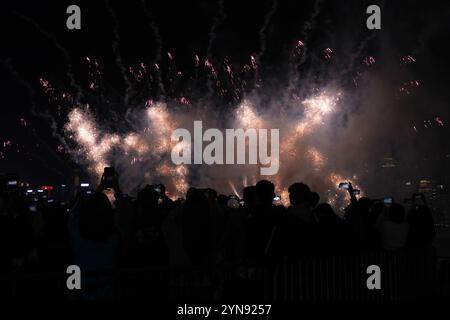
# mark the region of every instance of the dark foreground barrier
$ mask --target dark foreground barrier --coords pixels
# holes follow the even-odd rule
[[[436,258],[433,248],[414,248],[395,253],[379,252],[342,256],[305,258],[294,262],[284,261],[276,265],[256,267],[240,266],[217,266],[206,268],[165,268],[121,269],[112,271],[92,272],[82,272],[82,290],[68,290],[66,286],[67,275],[63,273],[45,273],[31,274],[17,273],[0,276],[0,297],[5,298],[17,298],[69,300],[77,299],[86,300],[109,299],[145,299],[183,301],[240,301],[244,302],[287,301],[393,301],[417,299],[450,298],[450,258]],[[369,276],[366,268],[371,265],[378,265],[381,271],[381,290],[369,290],[366,283]]]

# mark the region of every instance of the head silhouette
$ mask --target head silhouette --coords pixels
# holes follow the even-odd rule
[[[203,190],[199,189],[191,189],[188,197],[185,202],[182,215],[182,229],[183,245],[191,259],[195,264],[204,262],[207,258],[209,253],[211,242],[210,206],[208,199]]]
[[[303,183],[293,183],[288,189],[290,201],[292,205],[298,205],[304,203],[310,203],[311,201],[311,192],[309,186]]]
[[[138,194],[136,202],[136,210],[138,218],[143,220],[141,221],[145,223],[149,223],[152,219],[156,218],[155,214],[158,209],[158,200],[160,196],[153,186],[148,185],[142,189]]]
[[[94,241],[104,241],[112,234],[114,226],[113,208],[107,196],[102,193],[95,193],[87,199],[80,213],[80,233],[83,238]]]
[[[275,196],[275,189],[274,184],[267,180],[260,180],[256,185],[256,198],[257,202],[264,205],[268,205],[272,204],[274,196]]]
[[[243,189],[243,195],[244,205],[247,206],[252,206],[255,204],[256,198],[256,186],[248,186]]]

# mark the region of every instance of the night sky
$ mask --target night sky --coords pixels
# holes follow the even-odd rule
[[[191,69],[194,53],[204,58],[209,44],[211,28],[218,16],[219,1],[144,1],[150,17],[146,16],[141,1],[110,2],[118,21],[116,26],[104,1],[16,1],[2,5],[0,23],[0,89],[0,172],[17,172],[23,178],[35,183],[66,182],[77,166],[68,155],[58,149],[60,142],[52,134],[51,123],[32,114],[32,103],[38,112],[52,108],[39,85],[39,78],[48,79],[55,87],[70,90],[70,81],[66,75],[68,63],[72,65],[75,78],[85,91],[87,87],[89,70],[85,57],[96,57],[100,62],[111,91],[120,93],[126,90],[114,54],[114,27],[118,28],[118,46],[124,66],[130,66],[143,62],[148,64],[155,60],[157,41],[149,24],[153,23],[159,31],[162,44],[161,53],[161,68],[167,68],[167,51],[172,53],[179,69],[187,70]],[[308,36],[309,51],[315,52],[327,47],[333,48],[335,61],[347,57],[356,50],[348,43],[359,43],[373,31],[377,41],[369,41],[361,54],[388,57],[397,62],[399,58],[411,54],[417,62],[411,72],[421,83],[420,91],[408,101],[409,107],[418,124],[423,119],[433,119],[437,116],[443,121],[444,127],[435,126],[422,134],[417,144],[419,150],[437,158],[436,166],[443,166],[442,156],[450,153],[448,140],[450,71],[449,51],[450,47],[450,5],[445,1],[325,1],[277,1],[274,13],[264,32],[266,48],[262,61],[266,78],[285,72],[282,62],[297,40],[306,38],[302,32],[316,5],[321,6],[316,22]],[[210,53],[212,60],[218,62],[229,56],[235,65],[247,64],[249,57],[261,51],[261,30],[266,16],[273,6],[273,1],[224,1],[223,3],[223,21],[217,26]],[[370,31],[365,28],[366,7],[371,4],[379,4],[382,11],[382,30]],[[66,26],[66,7],[71,4],[79,4],[82,14],[82,30],[68,30]],[[66,123],[66,113],[50,110],[58,124]],[[388,77],[391,82],[397,81],[393,70]],[[448,167],[441,174],[448,175]],[[383,69],[390,69],[386,62]],[[392,113],[399,112],[393,108]]]

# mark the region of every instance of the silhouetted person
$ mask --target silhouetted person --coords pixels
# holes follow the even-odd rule
[[[211,226],[210,207],[207,196],[200,190],[196,190],[187,198],[182,214],[182,231],[184,247],[190,259],[192,264],[205,264],[209,262],[211,251]]]
[[[83,203],[80,203],[80,207],[74,209],[69,221],[69,226],[75,257],[75,262],[83,270],[88,270],[105,269],[114,267],[116,263],[116,253],[118,240],[114,232],[114,217],[112,205],[105,194],[96,192]]]
[[[106,274],[117,267],[118,254],[119,248],[119,233],[115,231],[114,210],[107,196],[100,191],[103,190],[102,184],[98,190],[90,196],[84,201],[78,203],[71,209],[69,220],[69,229],[74,256],[74,263],[79,266],[84,273],[82,277],[84,289],[80,294],[82,299],[111,299],[113,295],[112,282],[111,274]],[[89,272],[101,272],[101,275],[90,275]]]
[[[313,205],[315,206],[317,198],[316,196],[313,196],[312,197],[310,187],[303,183],[293,183],[288,189],[291,206],[288,209],[288,213],[296,216],[304,222],[309,223],[313,223],[314,219],[312,212]]]
[[[345,221],[347,222],[356,241],[355,246],[362,250],[373,250],[379,248],[379,240],[378,233],[375,226],[378,214],[383,208],[383,202],[374,202],[370,199],[366,197],[363,197],[356,201],[352,201],[345,209]],[[381,208],[377,208],[380,204]]]
[[[261,180],[256,184],[255,193],[255,204],[249,211],[249,217],[246,224],[246,256],[250,261],[259,262],[263,261],[271,244],[275,231],[275,227],[282,217],[283,213],[282,207],[276,207],[273,203],[273,199],[275,195],[275,189],[274,184],[266,180]]]
[[[393,251],[400,249],[404,247],[406,243],[408,231],[408,225],[405,220],[405,211],[402,205],[394,203],[378,216],[376,227],[380,235],[380,240],[382,248],[386,250]]]
[[[409,226],[407,241],[407,246],[428,246],[432,245],[435,236],[436,230],[435,232],[434,222],[429,208],[423,205],[419,205],[411,210],[408,215],[407,219]]]
[[[317,233],[314,238],[316,243],[319,254],[326,254],[330,255],[344,253],[351,251],[354,244],[351,235],[351,231],[346,222],[338,217],[331,206],[327,203],[321,203],[315,208],[314,213],[318,220],[317,229]]]
[[[217,191],[210,188],[206,188],[208,189],[203,189],[203,192],[206,197],[207,198],[210,212],[211,232],[211,239],[212,243],[211,247],[212,255],[214,263],[219,263],[223,262],[225,255],[225,242],[227,227],[227,221],[229,217],[229,213],[226,204],[224,205],[219,204],[218,199]]]
[[[289,188],[289,198],[291,205],[288,209],[286,215],[283,215],[282,221],[278,224],[270,252],[272,259],[279,260],[283,257],[287,257],[291,259],[297,259],[305,256],[309,256],[316,251],[316,245],[314,239],[316,232],[316,222],[312,210],[312,206],[315,206],[319,196],[316,192],[313,196],[308,185],[303,183],[294,183]]]
[[[174,202],[167,196],[166,187],[162,184],[157,184],[156,186],[155,184],[155,189],[158,193],[159,197],[158,204],[164,214],[166,214],[172,210],[174,206]]]
[[[158,192],[153,186],[148,185],[139,192],[135,205],[136,209],[136,224],[132,242],[133,260],[140,266],[144,266],[166,264],[168,256],[168,250],[163,237],[161,229],[163,221],[166,215],[166,210],[173,206],[173,202],[167,202],[163,205],[161,195],[162,191]]]
[[[211,242],[212,238],[211,231],[211,223],[210,208],[208,199],[201,189],[190,188],[187,193],[185,202],[170,213],[165,220],[162,227],[164,238],[169,249],[169,262],[171,266],[188,265],[201,265],[209,263],[211,254]]]

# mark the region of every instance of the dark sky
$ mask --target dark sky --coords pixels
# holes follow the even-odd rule
[[[125,89],[113,55],[114,23],[104,1],[65,1],[14,1],[10,4],[2,4],[0,24],[0,60],[1,105],[0,118],[0,152],[4,153],[0,161],[0,172],[17,172],[26,179],[36,182],[64,181],[64,176],[69,176],[74,165],[66,154],[58,152],[59,141],[52,136],[52,131],[48,122],[31,114],[31,103],[35,104],[37,110],[44,110],[50,107],[40,89],[38,79],[42,77],[51,80],[57,87],[70,88],[70,82],[66,76],[68,61],[72,66],[76,79],[80,83],[85,83],[88,71],[84,58],[88,56],[100,58],[109,85],[119,92]],[[449,13],[450,3],[443,1],[322,1],[316,25],[309,38],[311,48],[323,46],[327,41],[342,44],[334,48],[338,56],[350,55],[345,43],[345,37],[366,36],[371,31],[365,30],[365,8],[370,4],[379,4],[382,8],[382,30],[376,35],[389,39],[394,55],[402,56],[416,50],[418,59],[423,61],[415,71],[428,90],[428,95],[435,97],[436,105],[449,107],[450,69],[449,55],[450,43]],[[146,63],[153,61],[157,43],[149,25],[152,21],[159,30],[163,46],[161,54],[165,57],[167,51],[172,52],[180,69],[189,68],[194,54],[205,55],[209,41],[209,33],[218,12],[219,2],[203,0],[199,1],[145,1],[145,6],[152,15],[153,21],[146,17],[140,1],[111,2],[111,7],[118,19],[119,49],[125,66],[132,65],[142,61]],[[273,1],[228,1],[223,1],[225,18],[216,30],[216,36],[211,51],[212,57],[218,62],[226,56],[232,57],[235,63],[246,63],[248,57],[260,51],[260,31],[267,13],[272,5]],[[275,13],[266,30],[267,51],[264,57],[266,65],[275,69],[287,50],[298,39],[302,39],[302,28],[313,12],[316,1],[278,1]],[[66,7],[71,4],[80,5],[82,13],[82,30],[69,31],[66,27]],[[59,122],[64,123],[64,114],[60,114]],[[30,97],[28,88],[34,91],[34,97]],[[11,141],[11,146],[4,147],[5,141]],[[438,110],[445,115],[449,114],[448,110]],[[371,48],[369,43],[368,52],[372,49],[376,52],[379,48]],[[67,57],[57,46],[64,48]]]

